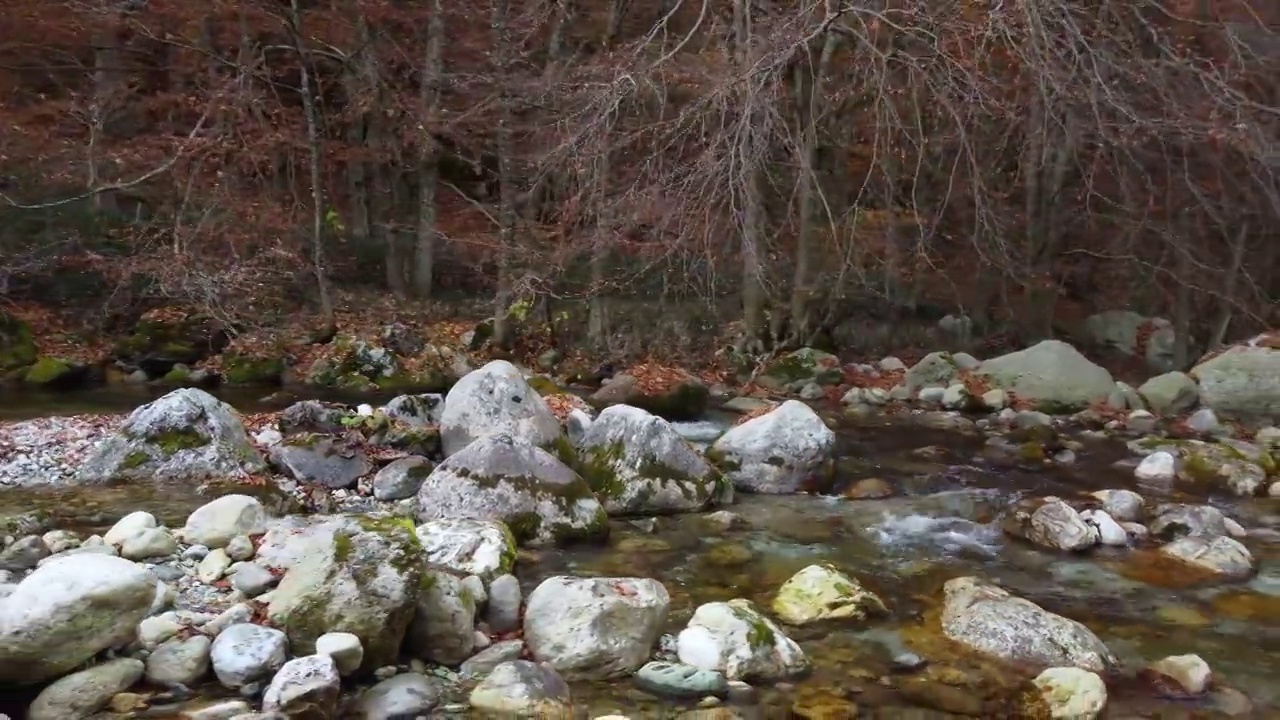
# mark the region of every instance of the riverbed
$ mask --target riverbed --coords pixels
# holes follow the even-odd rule
[[[955,576],[976,575],[1089,627],[1119,656],[1127,670],[1110,680],[1107,717],[1280,717],[1280,548],[1280,499],[1207,498],[1251,532],[1243,541],[1261,565],[1257,576],[1242,584],[1191,585],[1147,550],[1105,548],[1078,555],[1052,553],[1005,536],[999,528],[1000,513],[1023,496],[1074,496],[1104,488],[1133,488],[1148,500],[1207,501],[1135,484],[1131,471],[1113,465],[1128,453],[1117,440],[1085,440],[1072,464],[1035,469],[981,460],[984,435],[924,429],[905,418],[849,421],[840,426],[842,487],[873,477],[885,481],[894,495],[877,499],[802,496],[776,497],[741,495],[731,509],[745,521],[744,528],[713,532],[699,515],[663,516],[651,525],[615,519],[608,545],[522,553],[516,568],[526,595],[544,578],[557,574],[653,577],[664,583],[672,598],[668,632],[677,633],[700,603],[744,596],[766,609],[774,592],[792,574],[813,562],[827,562],[858,579],[885,600],[891,615],[865,624],[839,621],[787,630],[813,660],[813,674],[792,683],[760,688],[759,704],[747,713],[759,717],[906,717],[995,716],[1027,677],[1025,670],[984,660],[944,640],[937,628],[942,583]],[[0,489],[0,515],[48,509],[62,526],[99,532],[130,510],[151,510],[162,522],[176,523],[211,497],[167,489],[163,498],[134,487],[86,489]],[[138,389],[65,396],[6,397],[0,405],[0,421],[52,415],[127,411],[161,393]],[[1198,653],[1214,670],[1215,691],[1197,699],[1167,698],[1133,675],[1148,662],[1184,653]],[[669,700],[656,699],[626,682],[574,685],[575,700],[593,717],[612,713],[656,718],[677,708]],[[274,409],[294,398],[264,399],[262,390],[222,395],[243,413]],[[715,433],[719,421],[681,427],[695,441]],[[921,662],[902,664],[913,653]]]

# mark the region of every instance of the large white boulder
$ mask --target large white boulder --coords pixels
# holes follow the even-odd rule
[[[1095,364],[1069,344],[1055,340],[1045,340],[1029,348],[986,360],[977,368],[976,373],[985,377],[993,386],[1015,394],[1021,399],[1031,401],[1047,412],[1067,412],[1083,409],[1093,403],[1106,400],[1115,388],[1115,382],[1107,370]]]
[[[640,578],[581,578],[557,576],[543,581],[529,596],[524,617],[524,641],[536,660],[548,663],[568,678],[608,679],[631,675],[647,661],[666,621],[670,599],[665,587],[656,580]]]
[[[503,433],[524,439],[539,447],[547,448],[564,439],[560,423],[540,395],[530,387],[518,368],[506,361],[495,360],[461,378],[447,394],[440,418],[440,430],[444,456],[452,456],[477,439],[492,434]]]
[[[749,600],[735,599],[727,602],[714,602],[701,605],[677,638],[677,652],[680,661],[691,666],[721,672],[729,680],[760,681],[776,681],[805,674],[811,667],[810,661],[798,644],[784,634],[778,626],[765,616]]]
[[[1190,372],[1191,377],[1198,381],[1201,404],[1222,416],[1252,419],[1280,419],[1280,336],[1264,334],[1247,343],[1233,347],[1196,365]]]
[[[830,464],[836,445],[836,435],[809,406],[800,401],[788,400],[769,412],[730,429],[713,444],[708,454],[737,489],[747,492],[774,494],[785,494],[808,490],[823,490],[830,482]]]

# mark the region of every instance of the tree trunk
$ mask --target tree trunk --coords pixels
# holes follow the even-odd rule
[[[817,217],[821,192],[816,169],[819,138],[819,124],[825,97],[825,80],[838,40],[835,32],[829,31],[824,39],[817,65],[813,72],[808,93],[804,89],[804,69],[809,63],[797,63],[794,71],[799,119],[803,141],[799,150],[799,172],[798,205],[800,214],[790,312],[790,335],[795,344],[806,344],[813,329],[810,314],[813,297],[812,270]],[[835,0],[827,0],[825,5],[827,17],[836,14]]]
[[[436,194],[439,177],[439,144],[434,135],[439,117],[443,69],[444,15],[441,0],[431,0],[430,16],[427,25],[425,43],[425,54],[422,68],[420,105],[422,114],[421,149],[419,176],[418,220],[416,232],[413,273],[413,290],[420,299],[430,297],[433,289],[436,245],[438,236]]]
[[[514,185],[511,116],[510,68],[514,49],[508,22],[509,0],[492,0],[491,30],[494,44],[494,59],[496,80],[500,88],[497,112],[496,135],[498,161],[499,203],[499,246],[497,250],[498,277],[494,300],[494,330],[492,341],[497,348],[509,349],[514,341],[514,332],[509,315],[512,303],[512,254],[514,250],[517,218],[515,204],[517,192]]]
[[[740,220],[740,248],[742,267],[742,319],[747,353],[764,351],[763,338],[765,331],[765,294],[760,257],[760,248],[762,237],[763,205],[759,161],[760,144],[758,137],[756,98],[749,78],[752,59],[751,7],[748,0],[733,0],[734,44],[743,87],[739,99],[743,116],[739,121],[737,132],[737,162],[741,164],[736,173],[742,179],[740,187],[736,188],[741,198],[742,216]]]
[[[308,146],[308,165],[311,187],[312,221],[311,235],[312,269],[316,279],[320,311],[326,328],[336,327],[336,317],[327,274],[324,249],[324,220],[325,210],[321,171],[321,161],[323,150],[319,133],[316,103],[311,86],[311,74],[308,53],[304,46],[301,13],[298,0],[291,0],[291,33],[300,68],[300,94],[304,112]]]

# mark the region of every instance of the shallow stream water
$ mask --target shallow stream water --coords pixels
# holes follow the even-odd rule
[[[1248,583],[1187,586],[1186,577],[1148,551],[1104,549],[1076,556],[1035,549],[1000,533],[998,515],[1020,496],[1055,494],[1066,498],[1102,488],[1132,488],[1148,499],[1204,500],[1136,486],[1131,473],[1111,465],[1126,454],[1119,441],[1087,442],[1074,465],[1046,470],[990,465],[978,460],[984,437],[932,430],[888,420],[862,422],[841,427],[842,484],[873,476],[889,483],[896,496],[875,500],[846,500],[842,498],[741,496],[731,509],[748,521],[744,530],[718,531],[697,514],[659,518],[651,533],[625,520],[615,520],[608,545],[524,552],[516,568],[527,595],[544,577],[559,574],[654,577],[663,582],[673,598],[668,632],[679,632],[699,603],[745,596],[767,610],[772,594],[791,575],[811,562],[830,562],[882,596],[891,616],[864,624],[843,621],[787,630],[815,663],[810,677],[772,688],[761,688],[762,717],[1016,717],[1003,708],[1027,673],[965,653],[941,637],[937,615],[945,580],[974,574],[1090,627],[1121,659],[1127,670],[1109,681],[1109,718],[1280,717],[1280,511],[1280,500],[1209,498],[1251,531],[1244,543],[1260,562],[1260,573]],[[168,489],[162,498],[135,488],[0,491],[0,516],[33,509],[55,510],[60,524],[84,530],[104,528],[125,513],[143,508],[172,524],[210,498]],[[1164,697],[1132,675],[1149,661],[1184,653],[1197,653],[1213,667],[1216,691],[1195,701]],[[575,685],[575,697],[595,716],[616,712],[636,718],[668,716],[680,708],[644,693],[625,682]],[[0,403],[0,417],[129,410],[149,397],[117,395],[63,399],[54,405]],[[681,426],[692,440],[710,439],[719,429],[708,423]],[[270,409],[255,396],[224,397],[242,411]],[[928,663],[906,672],[893,661],[909,651]]]

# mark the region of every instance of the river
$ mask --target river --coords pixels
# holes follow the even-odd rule
[[[814,561],[829,562],[860,580],[887,602],[891,617],[865,625],[837,622],[788,631],[813,660],[814,672],[804,679],[761,691],[756,717],[856,717],[913,717],[990,716],[988,703],[1007,696],[1025,674],[964,652],[941,637],[937,627],[942,583],[956,576],[974,575],[994,580],[1010,591],[1087,625],[1123,660],[1126,673],[1109,681],[1108,717],[1280,717],[1280,515],[1280,499],[1208,499],[1252,531],[1243,542],[1260,562],[1260,573],[1247,583],[1188,587],[1149,551],[1105,548],[1079,555],[1054,554],[1002,535],[997,518],[1014,501],[1027,495],[1073,497],[1098,488],[1130,488],[1149,500],[1207,501],[1136,486],[1131,472],[1112,466],[1126,452],[1118,440],[1087,441],[1074,464],[1039,471],[978,460],[985,438],[884,420],[863,420],[840,428],[843,485],[873,476],[889,483],[896,495],[881,499],[740,496],[732,510],[742,516],[750,529],[711,533],[697,515],[659,518],[653,531],[616,519],[608,546],[524,553],[517,570],[527,595],[543,578],[556,574],[644,576],[661,580],[673,597],[669,632],[679,632],[699,603],[745,596],[767,609],[771,595],[790,575]],[[172,524],[210,498],[168,493],[161,499],[127,487],[65,491],[0,490],[0,515],[41,507],[56,508],[62,523],[84,530],[101,529],[131,510],[146,509]],[[139,389],[66,396],[8,396],[0,405],[0,417],[10,419],[56,414],[125,411],[151,398]],[[1197,700],[1164,698],[1133,675],[1149,661],[1195,652],[1213,668],[1216,690]],[[655,718],[675,708],[623,682],[574,685],[575,698],[591,710],[587,717],[616,713]],[[223,397],[244,412],[276,408],[258,392]],[[893,660],[909,651],[928,663],[907,673]],[[690,437],[714,431],[706,423],[682,428]]]

